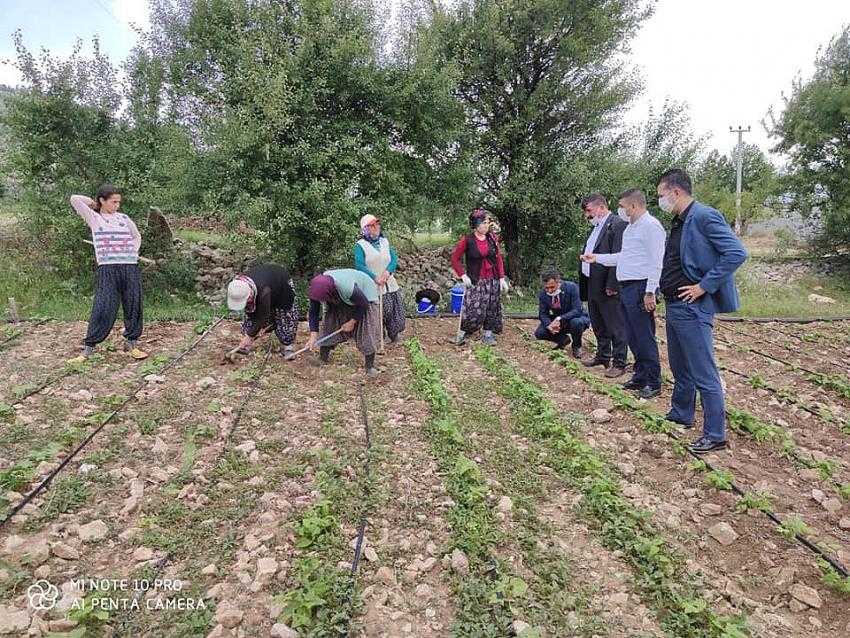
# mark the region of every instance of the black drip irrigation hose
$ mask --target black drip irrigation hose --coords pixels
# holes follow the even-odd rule
[[[269,346],[255,377],[250,384],[234,414],[233,424],[225,438],[221,453],[216,458],[216,462],[220,459],[240,422],[243,413],[246,406],[256,391],[273,350],[272,342],[270,341]],[[152,581],[158,578],[159,574],[162,570],[171,560],[171,556],[167,554],[154,563],[152,567],[152,574],[149,580]],[[127,634],[123,633],[130,630],[129,623],[123,622],[120,630],[116,635],[135,635],[131,633]],[[134,597],[137,602],[141,600],[147,592],[147,590],[138,590]],[[219,323],[225,317],[221,317],[210,329]]]
[[[793,354],[797,354],[796,350],[783,344],[775,343],[766,340],[738,329],[731,326],[724,326],[734,333],[752,340],[756,342],[781,348]],[[790,365],[810,374],[820,374],[807,369],[797,364],[791,364],[780,359],[776,358],[769,354],[750,348],[748,345],[747,348],[755,353],[770,359]],[[838,369],[845,375],[847,371],[844,367],[832,362],[827,361],[828,364]],[[727,345],[731,345],[727,342],[723,342]]]
[[[365,534],[368,524],[367,508],[364,506],[358,526],[356,541],[353,558],[350,569],[350,578],[346,606],[348,612],[344,636],[350,636],[350,628],[353,605],[353,601],[358,569],[361,559]],[[365,485],[361,503],[368,503],[371,495],[371,471],[370,467],[371,451],[371,437],[368,420],[368,416],[363,383],[359,389],[359,399],[362,425],[364,430],[365,444],[365,456],[364,463]]]
[[[23,335],[23,330],[10,336],[0,341],[0,350],[7,344],[13,341]],[[47,319],[41,319],[34,323],[32,327],[36,327],[42,325],[48,321]],[[11,322],[11,325],[16,325],[14,324],[18,322]]]
[[[850,574],[846,568],[840,563],[827,554],[824,550],[801,534],[795,533],[795,539],[803,546],[824,560],[843,577],[847,578]],[[715,472],[716,470],[706,459],[692,451],[689,446],[684,445],[685,450],[695,459],[703,463],[709,471]],[[768,519],[778,526],[782,526],[782,521],[772,512],[760,510]],[[739,497],[745,497],[745,492],[732,480],[730,484],[731,491]],[[666,435],[681,445],[684,442],[672,432],[665,432]]]
[[[715,334],[715,340],[720,343],[728,347],[735,348],[744,348],[746,352],[752,353],[767,359],[781,364],[792,369],[796,369],[811,375],[818,375],[822,374],[809,369],[801,365],[789,362],[757,349],[747,346],[741,346],[726,340]],[[764,343],[769,343],[728,326],[726,326],[734,332],[740,335],[748,337],[756,341]],[[659,318],[667,320],[662,314]],[[772,346],[777,344],[768,344]]]
[[[850,577],[850,572],[840,563],[829,555],[821,548],[816,544],[799,534],[795,533],[795,539],[803,546],[819,557],[826,561],[835,571],[845,578]],[[709,471],[717,471],[705,458],[691,450],[674,432],[667,431],[663,433],[671,439],[684,448],[690,456],[703,463]],[[740,497],[745,496],[745,492],[732,480],[730,484],[731,491]],[[774,524],[781,526],[782,522],[774,513],[761,510]]]
[[[0,530],[19,512],[38,495],[48,487],[54,479],[95,437],[109,423],[137,396],[138,392],[148,385],[148,382],[143,380],[123,402],[117,407],[84,439],[34,488],[24,496],[20,502],[13,506],[0,522]],[[175,358],[169,361],[159,372],[164,373],[178,363],[202,341],[225,317],[221,317],[216,321],[185,350]]]

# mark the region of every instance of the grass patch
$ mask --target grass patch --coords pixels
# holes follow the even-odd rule
[[[850,285],[838,278],[829,279],[812,276],[807,276],[778,283],[768,282],[756,276],[754,270],[746,263],[735,273],[741,302],[741,309],[734,315],[750,317],[785,317],[846,316],[850,315]],[[831,297],[836,300],[836,304],[816,304],[808,302],[808,296],[814,291],[820,295]],[[819,285],[822,289],[816,290]]]
[[[94,262],[90,272],[85,272],[77,279],[69,279],[59,274],[43,256],[21,248],[30,244],[26,241],[15,242],[4,242],[0,247],[0,316],[6,316],[9,310],[7,298],[15,298],[22,317],[45,317],[65,321],[83,321],[88,319],[93,298]],[[146,321],[171,320],[185,321],[214,316],[216,311],[192,292],[170,293],[156,287],[146,287],[144,294],[144,313]],[[148,277],[144,266],[142,272],[143,284]]]

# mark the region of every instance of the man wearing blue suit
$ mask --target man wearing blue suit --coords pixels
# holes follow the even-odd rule
[[[540,323],[534,334],[537,339],[555,342],[555,349],[563,349],[570,343],[573,358],[582,358],[582,333],[590,327],[590,318],[583,309],[578,285],[570,281],[562,281],[560,273],[553,271],[548,271],[542,277],[544,287],[539,296],[539,309],[538,316]]]
[[[693,199],[691,179],[683,169],[673,168],[662,175],[656,188],[661,209],[674,215],[670,233],[666,243],[660,286],[666,305],[668,357],[675,381],[672,398],[672,406],[667,418],[687,428],[693,427],[696,391],[700,393],[704,416],[703,435],[690,446],[694,453],[701,454],[726,448],[726,425],[724,396],[718,369],[714,359],[713,338],[714,314],[737,311],[740,304],[733,277],[735,270],[747,259],[747,252],[720,212]]]

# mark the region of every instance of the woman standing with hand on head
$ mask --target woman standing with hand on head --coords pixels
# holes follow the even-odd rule
[[[405,330],[405,310],[400,288],[394,276],[397,265],[397,254],[383,234],[380,221],[373,215],[367,214],[360,219],[361,237],[354,246],[355,269],[364,273],[371,277],[378,287],[383,309],[382,325],[391,343],[397,342],[399,334]]]
[[[462,279],[465,289],[460,328],[456,337],[451,339],[452,344],[461,345],[465,342],[466,335],[483,328],[482,342],[488,345],[496,344],[495,334],[501,334],[503,324],[501,294],[507,292],[509,288],[505,275],[503,260],[498,244],[498,237],[490,231],[490,223],[485,210],[478,208],[469,215],[470,233],[460,238],[452,254],[452,266],[457,276]]]
[[[125,349],[134,359],[143,359],[149,356],[136,345],[143,329],[142,294],[141,276],[138,264],[141,236],[134,222],[125,214],[118,212],[121,204],[121,192],[111,184],[102,184],[94,199],[81,195],[72,195],[70,199],[71,206],[84,220],[91,230],[97,264],[97,272],[94,299],[82,355],[76,360],[83,360],[93,352],[95,346],[106,339],[115,323],[119,305],[123,306]]]

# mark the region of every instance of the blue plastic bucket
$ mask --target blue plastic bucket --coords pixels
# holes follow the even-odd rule
[[[451,290],[451,309],[453,313],[458,314],[461,312],[464,294],[465,294],[465,287],[462,285],[456,285]]]
[[[417,310],[418,314],[425,315],[435,315],[437,312],[437,308],[435,304],[431,300],[427,298],[422,298],[418,303]]]

